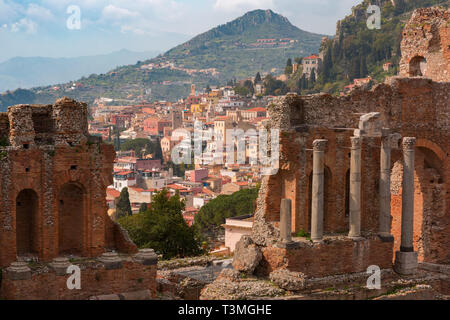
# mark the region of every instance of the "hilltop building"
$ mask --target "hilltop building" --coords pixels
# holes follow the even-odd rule
[[[303,58],[302,63],[302,70],[304,75],[309,79],[311,76],[313,70],[314,70],[316,78],[317,78],[319,74],[322,67],[322,58],[318,55],[314,54]]]

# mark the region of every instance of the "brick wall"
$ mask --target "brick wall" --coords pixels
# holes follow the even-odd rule
[[[327,241],[323,244],[315,244],[304,242],[299,243],[297,249],[284,249],[272,246],[267,247],[263,249],[263,260],[258,268],[257,273],[264,275],[268,275],[271,271],[282,268],[286,268],[291,271],[301,272],[311,277],[322,277],[332,275],[350,273],[362,272],[366,271],[369,266],[376,265],[382,269],[391,268],[393,255],[392,248],[393,244],[384,242],[375,237],[359,241],[355,241],[345,238],[336,239]]]
[[[69,290],[67,287],[67,280],[70,275],[58,276],[53,272],[48,270],[33,271],[31,279],[25,280],[13,280],[9,278],[7,272],[3,271],[3,277],[0,288],[0,298],[8,300],[84,300],[94,296],[113,294],[143,290],[147,289],[151,291],[153,297],[156,298],[156,277],[157,265],[147,266],[132,262],[124,261],[122,269],[108,270],[98,264],[86,265],[81,268],[81,290]]]
[[[106,187],[112,183],[113,162],[115,155],[113,147],[89,136],[87,129],[87,106],[67,98],[63,98],[50,105],[15,106],[8,109],[9,129],[9,146],[0,148],[0,266],[7,266],[17,259],[17,245],[28,248],[28,252],[19,252],[34,254],[42,261],[49,261],[63,253],[74,253],[86,257],[100,256],[105,250],[105,240],[108,236],[107,221]],[[33,217],[29,219],[23,217],[25,210],[20,209],[32,205]],[[24,193],[33,194],[34,197],[21,197]],[[131,243],[128,248],[135,250]],[[117,239],[121,238],[112,236],[108,238]]]
[[[394,77],[385,84],[378,85],[371,91],[357,90],[347,97],[335,97],[325,94],[303,97],[290,95],[276,99],[269,109],[271,120],[271,127],[281,129],[280,141],[281,145],[280,169],[277,174],[266,178],[267,187],[261,190],[255,224],[258,229],[261,225],[257,219],[265,219],[261,223],[268,223],[277,227],[281,198],[291,198],[293,216],[292,231],[295,233],[302,229],[308,231],[310,227],[310,175],[312,171],[312,144],[315,139],[328,139],[328,145],[325,155],[326,177],[325,188],[324,229],[325,233],[347,233],[349,228],[348,213],[348,172],[350,164],[350,138],[353,132],[347,128],[357,128],[360,113],[380,112],[382,125],[403,136],[417,138],[416,158],[416,171],[419,176],[416,183],[415,224],[417,249],[425,261],[434,262],[450,262],[450,253],[446,244],[450,242],[450,218],[447,211],[450,206],[449,188],[450,172],[449,161],[450,143],[448,115],[450,111],[450,83],[438,83],[427,79]],[[361,226],[364,233],[377,233],[379,212],[380,138],[364,138],[362,146],[362,159]],[[400,241],[399,224],[395,222],[401,217],[401,192],[392,196],[393,228],[396,244]],[[402,158],[401,150],[392,150],[392,165]],[[253,231],[254,238],[261,238],[261,243],[266,242],[267,235],[258,236]],[[439,177],[428,179],[437,173]]]

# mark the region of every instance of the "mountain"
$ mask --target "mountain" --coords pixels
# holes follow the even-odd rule
[[[0,98],[0,109],[4,109],[11,103],[30,103],[21,98],[34,96],[33,103],[48,103],[63,95],[88,102],[92,102],[99,97],[122,99],[122,103],[128,103],[128,99],[165,100],[173,101],[186,96],[193,82],[200,88],[210,85],[225,84],[229,79],[253,77],[259,72],[272,72],[281,73],[287,59],[317,52],[320,46],[322,35],[312,33],[301,30],[293,25],[284,17],[269,10],[254,10],[229,23],[219,26],[184,43],[153,59],[143,61],[136,64],[117,68],[108,73],[88,76],[77,81],[80,87],[74,90],[70,84],[60,85],[57,91],[52,87],[41,87],[32,89],[32,94],[26,94],[20,90],[20,97],[13,92],[4,93]]]
[[[281,72],[284,68],[285,61],[289,58],[317,52],[323,35],[316,34],[304,31],[291,24],[288,19],[270,10],[256,10],[247,13],[243,16],[233,21],[210,30],[169,51],[164,55],[165,59],[172,60],[189,68],[217,68],[223,77],[229,79],[233,77],[242,78],[253,76],[259,71],[269,71],[274,68]]]
[[[145,60],[156,56],[160,52],[133,52],[124,49],[110,54],[69,58],[22,57],[16,57],[0,64],[0,92],[8,90],[13,90],[17,88],[29,88],[39,86],[43,86],[76,80],[84,76],[88,76],[92,74],[103,73],[115,67],[135,63],[140,60]]]
[[[354,79],[370,76],[380,82],[384,81],[385,77],[397,74],[401,53],[400,47],[403,29],[415,9],[439,5],[448,8],[450,4],[450,0],[378,0],[374,1],[364,0],[362,3],[352,8],[352,14],[337,23],[337,29],[335,37],[324,42],[321,51],[324,57],[323,69],[312,90],[302,90],[302,94],[320,92],[338,93]],[[372,14],[366,12],[370,4],[377,4],[381,9],[381,29],[370,30],[367,26],[367,20]],[[393,68],[388,71],[383,71],[383,64],[387,62],[392,62]]]

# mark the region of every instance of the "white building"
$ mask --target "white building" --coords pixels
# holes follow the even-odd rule
[[[114,185],[113,183],[114,188],[120,192],[121,192],[124,187],[128,188],[136,185],[136,180],[135,173],[131,171],[121,171],[123,172],[118,172],[114,174]]]
[[[254,218],[253,215],[247,215],[245,216],[237,217],[226,219],[226,224],[222,225],[225,229],[225,247],[229,248],[230,252],[234,252],[236,245],[236,243],[240,240],[243,235],[251,235],[252,231],[253,223]]]

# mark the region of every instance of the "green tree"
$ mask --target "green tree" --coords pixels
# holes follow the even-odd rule
[[[123,217],[128,215],[132,215],[131,202],[130,204],[128,189],[127,187],[123,188],[120,194],[118,202],[116,206],[116,209],[117,217]]]
[[[160,159],[161,161],[163,160],[163,156],[161,147],[161,143],[159,137],[158,137],[155,143],[154,148],[154,159]]]
[[[310,81],[313,86],[316,81],[316,71],[314,67],[311,71],[310,80]]]
[[[259,188],[255,188],[251,189],[244,189],[231,195],[222,195],[212,200],[202,207],[199,212],[195,217],[195,221],[194,225],[200,232],[205,233],[209,232],[212,233],[216,233],[221,227],[221,225],[225,223],[225,219],[227,218],[250,214],[254,213],[256,206],[256,200],[258,196]]]
[[[368,75],[368,71],[366,61],[366,57],[364,56],[362,56],[360,60],[360,76],[362,77],[366,77]]]
[[[140,213],[146,212],[148,209],[147,203],[142,203],[140,207],[139,212]]]
[[[253,95],[255,91],[253,83],[251,80],[247,80],[245,81],[243,86],[248,89],[251,95]]]
[[[287,61],[285,69],[285,74],[288,75],[292,74],[293,68],[292,60],[290,57]]]
[[[182,213],[185,207],[185,203],[180,198],[178,193],[174,196],[170,197],[167,190],[163,189],[162,191],[154,195],[150,208],[145,212],[130,217],[126,217],[119,219],[119,223],[127,230],[132,240],[141,248],[152,248],[163,255],[163,259],[170,259],[176,257],[183,257],[197,255],[203,253],[202,245],[202,239],[198,236],[193,228],[188,226],[183,218]]]
[[[258,84],[262,82],[262,79],[260,74],[259,71],[256,75],[254,82],[256,84]]]
[[[112,140],[112,130],[110,126],[108,129],[108,142],[111,142]]]
[[[273,77],[273,76],[269,75],[265,78],[264,82],[265,92],[266,95],[275,95],[280,96],[278,95],[283,95],[289,92],[289,89],[283,81],[277,80]]]
[[[123,143],[122,144],[120,148],[121,151],[127,151],[132,150],[135,152],[136,156],[141,157],[142,153],[143,150],[145,155],[146,154],[154,153],[157,146],[157,144],[148,139],[142,138],[137,138],[139,139],[129,140]]]

